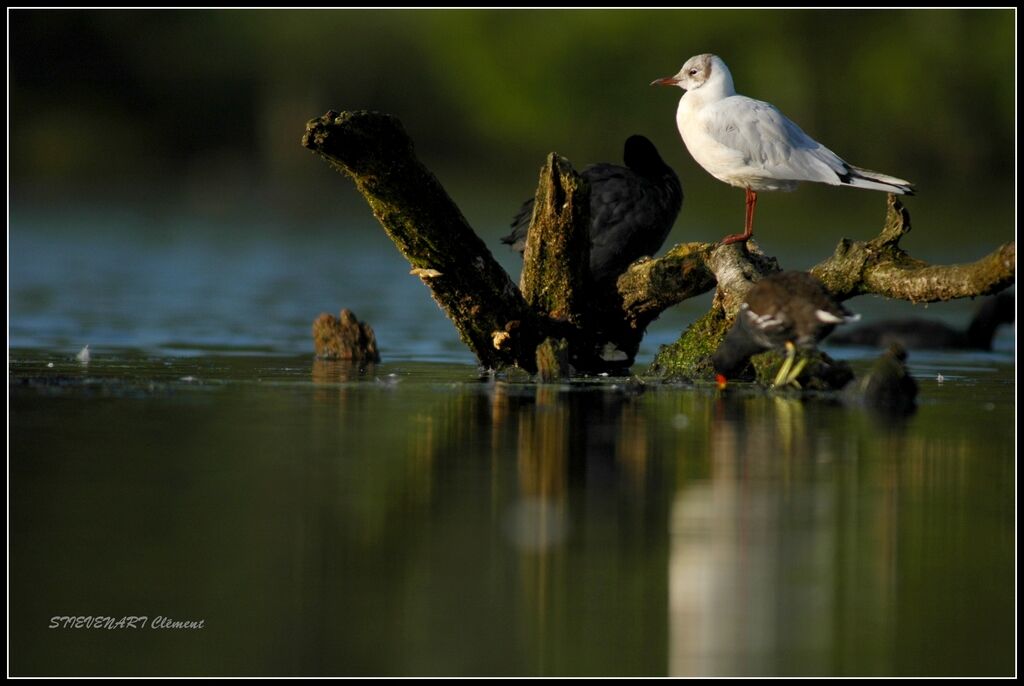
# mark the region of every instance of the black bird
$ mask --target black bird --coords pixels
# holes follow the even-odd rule
[[[683,192],[678,176],[662,159],[651,141],[642,135],[633,135],[626,140],[623,154],[625,167],[604,163],[590,165],[582,170],[581,175],[590,185],[590,236],[591,240],[590,271],[594,282],[616,277],[634,261],[641,257],[655,254],[665,241],[682,206]],[[513,231],[501,240],[520,253],[524,251],[535,200],[531,199],[524,203],[512,223]]]
[[[720,383],[729,378],[736,378],[746,367],[751,356],[766,350],[786,348],[787,356],[775,379],[775,386],[783,386],[793,382],[802,370],[803,362],[793,369],[793,359],[796,348],[812,348],[836,326],[860,318],[835,301],[821,282],[807,272],[789,271],[769,275],[752,286],[740,308],[734,324],[713,356],[712,361]]]
[[[858,327],[850,331],[834,335],[828,339],[828,344],[885,347],[892,343],[899,343],[902,347],[912,349],[960,349],[991,350],[995,333],[1000,325],[1013,323],[1015,319],[1015,298],[1013,294],[1004,292],[982,301],[966,331],[955,329],[939,321],[917,318],[883,321]]]
[[[864,376],[851,382],[843,391],[843,397],[849,402],[863,406],[888,419],[899,419],[910,415],[916,410],[917,384],[906,367],[907,352],[899,343],[892,343]]]

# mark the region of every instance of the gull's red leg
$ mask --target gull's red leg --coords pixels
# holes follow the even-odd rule
[[[753,230],[753,221],[757,198],[757,193],[748,188],[746,190],[746,206],[744,232],[740,234],[734,234],[727,236],[720,241],[720,245],[726,245],[737,242],[745,242],[752,236]]]

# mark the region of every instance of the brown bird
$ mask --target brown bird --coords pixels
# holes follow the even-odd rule
[[[721,385],[727,378],[734,378],[742,372],[752,355],[771,349],[786,349],[787,356],[775,379],[775,386],[783,386],[793,382],[803,367],[801,363],[794,369],[793,364],[796,348],[812,348],[838,325],[859,319],[842,305],[836,302],[818,279],[806,272],[789,271],[768,275],[750,288],[733,325],[711,359]]]

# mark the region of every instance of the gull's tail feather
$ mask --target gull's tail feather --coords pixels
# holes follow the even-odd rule
[[[846,174],[839,176],[842,184],[854,187],[876,190],[906,195],[914,195],[914,188],[912,184],[905,180],[880,173],[848,165],[848,170]]]

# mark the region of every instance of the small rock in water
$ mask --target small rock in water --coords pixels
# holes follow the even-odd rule
[[[91,356],[89,349],[89,345],[87,345],[76,355],[76,359],[83,364],[87,364],[90,362]]]
[[[358,362],[381,362],[373,329],[364,322],[360,322],[350,310],[343,309],[337,318],[325,313],[320,315],[313,325],[313,334],[316,357],[320,359],[352,360]]]

